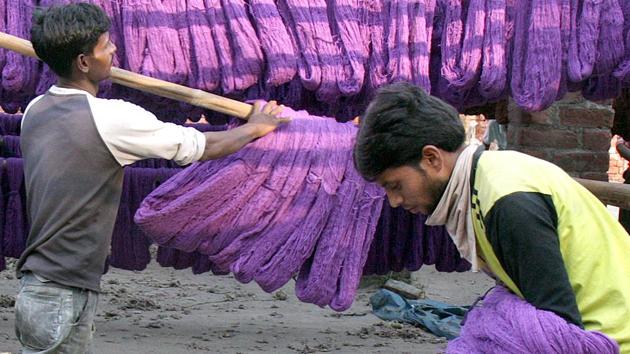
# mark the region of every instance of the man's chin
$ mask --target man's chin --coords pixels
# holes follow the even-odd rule
[[[427,213],[427,212],[424,208],[419,207],[409,210],[410,212],[411,213],[415,215],[428,215],[431,213]]]

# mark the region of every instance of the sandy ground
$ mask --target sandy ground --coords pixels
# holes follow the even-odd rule
[[[291,283],[274,294],[265,293],[255,284],[241,284],[230,276],[193,275],[190,270],[177,271],[170,268],[162,268],[153,261],[146,271],[132,272],[113,269],[103,277],[103,293],[100,299],[98,315],[96,322],[95,349],[96,353],[273,353],[438,353],[445,347],[446,341],[411,325],[382,321],[372,314],[367,299],[378,289],[376,284],[384,279],[373,277],[364,282],[351,309],[341,313],[297,301]],[[459,305],[470,304],[493,284],[490,279],[481,274],[465,273],[440,273],[427,266],[411,275],[411,283],[425,290],[427,297]],[[10,268],[0,273],[0,352],[16,353],[20,350],[13,331],[14,320],[13,307],[17,286],[12,263]]]

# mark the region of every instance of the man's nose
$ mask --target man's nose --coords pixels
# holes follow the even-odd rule
[[[401,205],[403,200],[403,198],[399,195],[395,193],[389,192],[387,192],[387,196],[391,207],[394,208],[395,208]]]

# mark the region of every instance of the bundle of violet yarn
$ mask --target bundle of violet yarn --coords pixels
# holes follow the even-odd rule
[[[384,193],[377,185],[365,182],[353,167],[352,150],[357,128],[351,123],[341,124],[332,119],[309,116],[307,112],[285,109],[284,115],[291,116],[293,121],[224,159],[193,164],[154,190],[142,203],[135,216],[135,221],[147,235],[160,245],[190,252],[196,251],[207,256],[212,263],[212,270],[217,273],[232,272],[240,282],[256,281],[267,293],[280,288],[296,275],[296,295],[303,301],[343,311],[351,306],[357,288],[381,211]]]

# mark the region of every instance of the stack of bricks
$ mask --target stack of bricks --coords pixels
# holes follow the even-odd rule
[[[566,172],[575,177],[604,181],[608,181],[608,173],[610,161],[609,151],[611,144],[611,129],[614,117],[614,111],[609,103],[595,103],[587,100],[577,93],[571,93],[544,111],[530,113],[520,110],[512,100],[508,105],[508,117],[509,121],[507,141],[509,149],[520,151],[549,161],[563,168]]]

